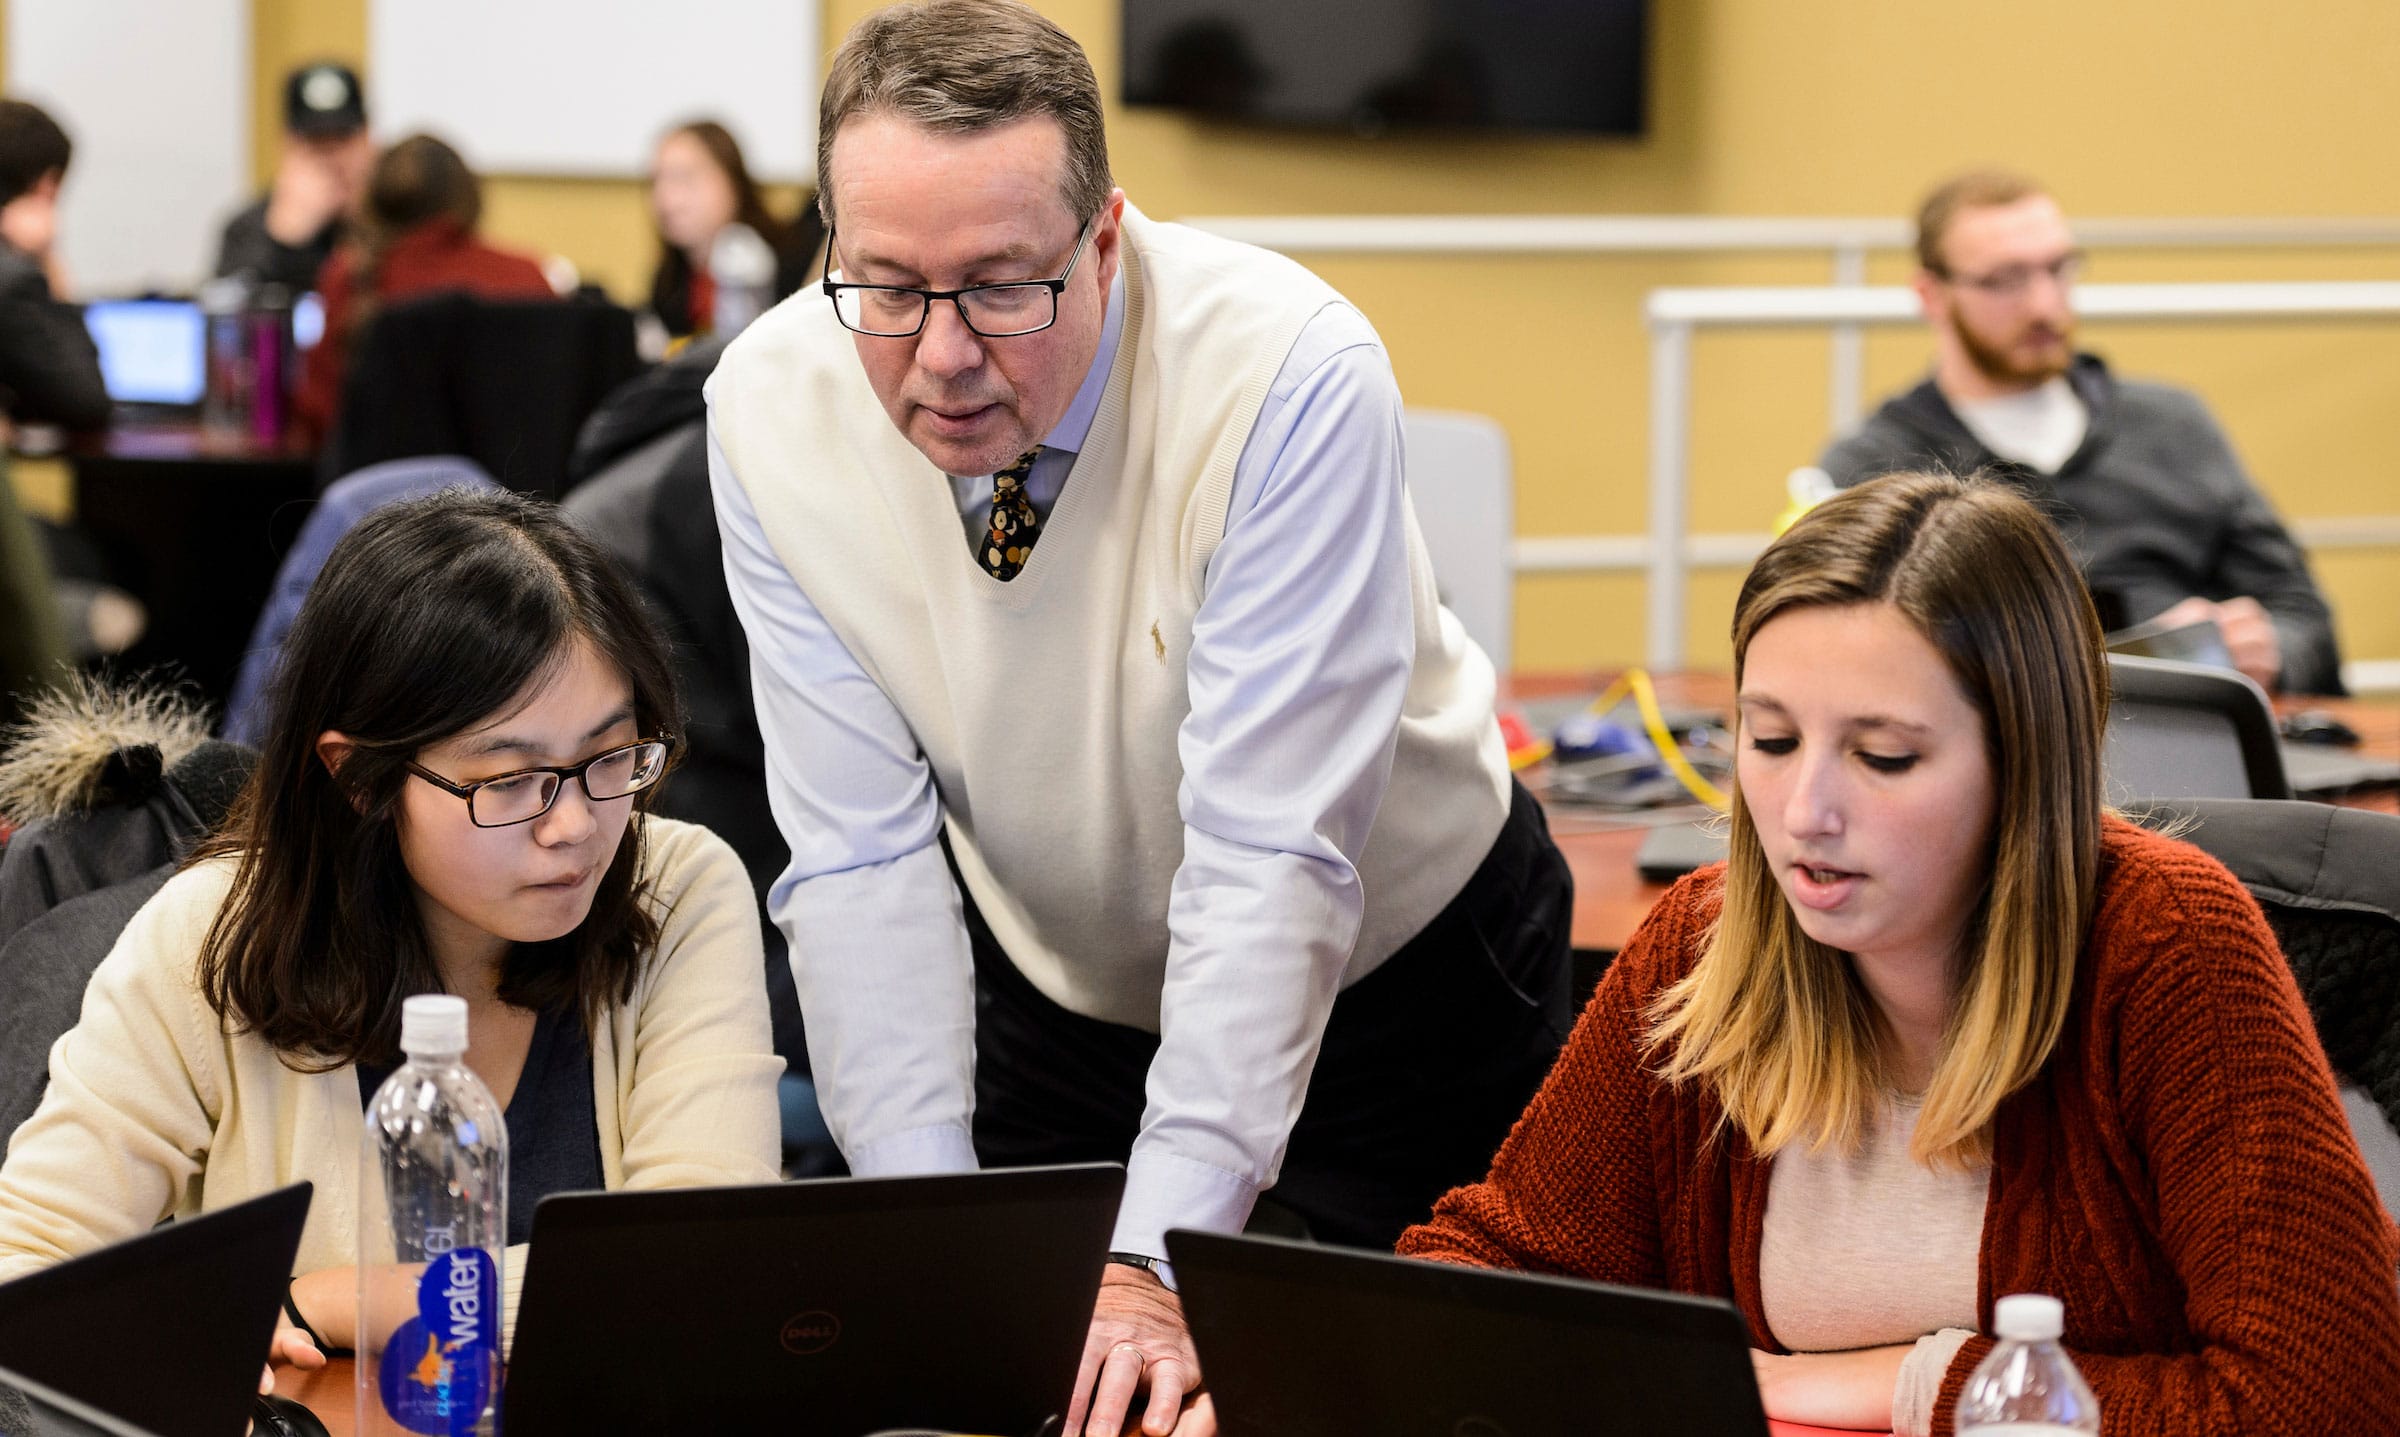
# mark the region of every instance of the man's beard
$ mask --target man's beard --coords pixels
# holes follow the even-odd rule
[[[2073,325],[2071,320],[2060,332],[2053,356],[2029,364],[2020,362],[2010,347],[1991,344],[1973,330],[1954,309],[1949,317],[1950,328],[1970,362],[1987,380],[2006,385],[2039,385],[2066,372],[2073,360]]]

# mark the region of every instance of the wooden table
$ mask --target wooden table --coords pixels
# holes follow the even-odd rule
[[[1579,954],[1600,955],[1618,952],[1666,887],[1641,880],[1634,863],[1646,829],[1595,831],[1572,810],[1562,807],[1551,814],[1554,834],[1571,870],[1576,890],[1571,944]],[[2329,710],[2360,733],[2360,754],[2400,760],[2400,701],[2310,698],[2277,700],[2279,715],[2306,708]],[[1680,673],[1657,676],[1656,687],[1662,703],[1670,707],[1708,708],[1730,713],[1733,693],[1729,674]],[[1508,697],[1520,702],[1599,693],[1614,675],[1516,675],[1507,683]],[[2400,794],[2388,789],[2343,800],[2345,805],[2400,813]]]
[[[346,1356],[329,1359],[325,1368],[305,1374],[289,1367],[277,1373],[276,1393],[306,1405],[326,1426],[332,1437],[352,1437],[355,1432],[354,1361]]]

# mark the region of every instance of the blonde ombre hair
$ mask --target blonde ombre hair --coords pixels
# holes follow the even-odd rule
[[[2057,531],[2026,498],[2001,482],[1907,473],[1860,484],[1815,507],[1761,555],[1739,593],[1732,632],[1737,689],[1750,642],[1775,616],[1800,607],[1890,603],[1936,648],[1981,719],[1995,791],[1988,882],[1969,924],[1941,1045],[1911,1144],[1911,1158],[1928,1165],[1967,1165],[1989,1155],[1991,1121],[2002,1100],[2034,1078],[2057,1044],[2067,1013],[2078,951],[2096,899],[2102,810],[2101,745],[2109,692],[2100,628],[2083,582]],[[1707,1083],[1731,1124],[1762,1157],[1792,1144],[1853,1151],[1891,1088],[1884,1023],[1846,954],[1808,938],[1781,891],[1737,785],[1721,914],[1694,970],[1654,1001],[1649,1045],[1666,1081]]]

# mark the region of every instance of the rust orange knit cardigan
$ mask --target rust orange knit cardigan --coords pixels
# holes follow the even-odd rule
[[[2101,1402],[2105,1434],[2355,1434],[2400,1432],[2400,1242],[2356,1150],[2311,1021],[2259,907],[2227,870],[2194,847],[2108,819],[2099,906],[2075,975],[2075,995],[2060,1046],[2034,1081],[2004,1102],[1994,1121],[1994,1170],[1980,1244],[1977,1305],[1987,1333],[1994,1299],[2017,1291],[2050,1293],[2065,1300],[2065,1343]],[[1454,1190],[1398,1244],[1403,1254],[1731,1298],[1763,1348],[1780,1352],[1760,1305],[1759,1256],[1770,1169],[1732,1129],[1710,1143],[1721,1109],[1703,1089],[1661,1083],[1639,1055],[1645,1005],[1695,963],[1721,899],[1722,867],[1693,874],[1663,898],[1607,974],[1552,1072],[1480,1183]],[[1937,1405],[1935,1432],[1947,1435],[1960,1385],[1993,1344],[1977,1336],[1953,1360]]]

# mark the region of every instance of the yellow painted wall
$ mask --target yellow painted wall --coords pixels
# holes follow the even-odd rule
[[[1362,139],[1225,128],[1152,111],[1111,113],[1113,161],[1130,194],[1151,214],[1443,212],[1886,214],[1904,212],[1930,178],[1972,162],[2004,161],[2046,176],[2071,210],[2089,214],[2400,215],[2400,8],[2386,0],[2315,0],[2303,7],[2220,0],[1653,0],[1652,136],[1640,141],[1540,138]],[[1640,296],[1656,284],[1818,283],[1823,263],[1799,258],[1383,258],[1315,260],[1383,331],[1410,403],[1492,413],[1517,446],[1519,529],[1527,534],[1637,531],[1643,525],[1647,376]],[[2400,449],[2388,418],[2400,396],[2400,326],[2094,326],[2089,337],[2125,369],[2191,384],[2215,406],[2269,493],[2289,517],[2400,512]],[[1692,516],[1700,530],[1757,530],[1779,506],[1781,476],[1824,440],[1824,341],[1780,335],[1701,340]],[[621,298],[639,294],[654,254],[637,184],[501,177],[490,185],[488,229],[501,240],[565,254]],[[1521,582],[1516,664],[1546,668],[1630,660],[1640,653],[1641,586],[1637,578],[1535,577]],[[279,76],[320,53],[363,61],[366,0],[253,0],[261,173],[272,156]],[[2102,279],[2400,278],[2400,253],[2132,255],[2109,251],[2094,268]],[[2400,659],[2400,551],[2332,554],[2319,563],[2352,657]],[[1044,0],[1043,6],[1090,49],[1106,92],[1115,91],[1118,0]],[[1695,583],[1693,656],[1721,660],[1734,574]],[[1922,335],[1880,334],[1868,347],[1873,392],[1911,383],[1926,359]],[[829,46],[871,3],[825,0]],[[1875,277],[1898,280],[1899,261],[1885,259]]]

